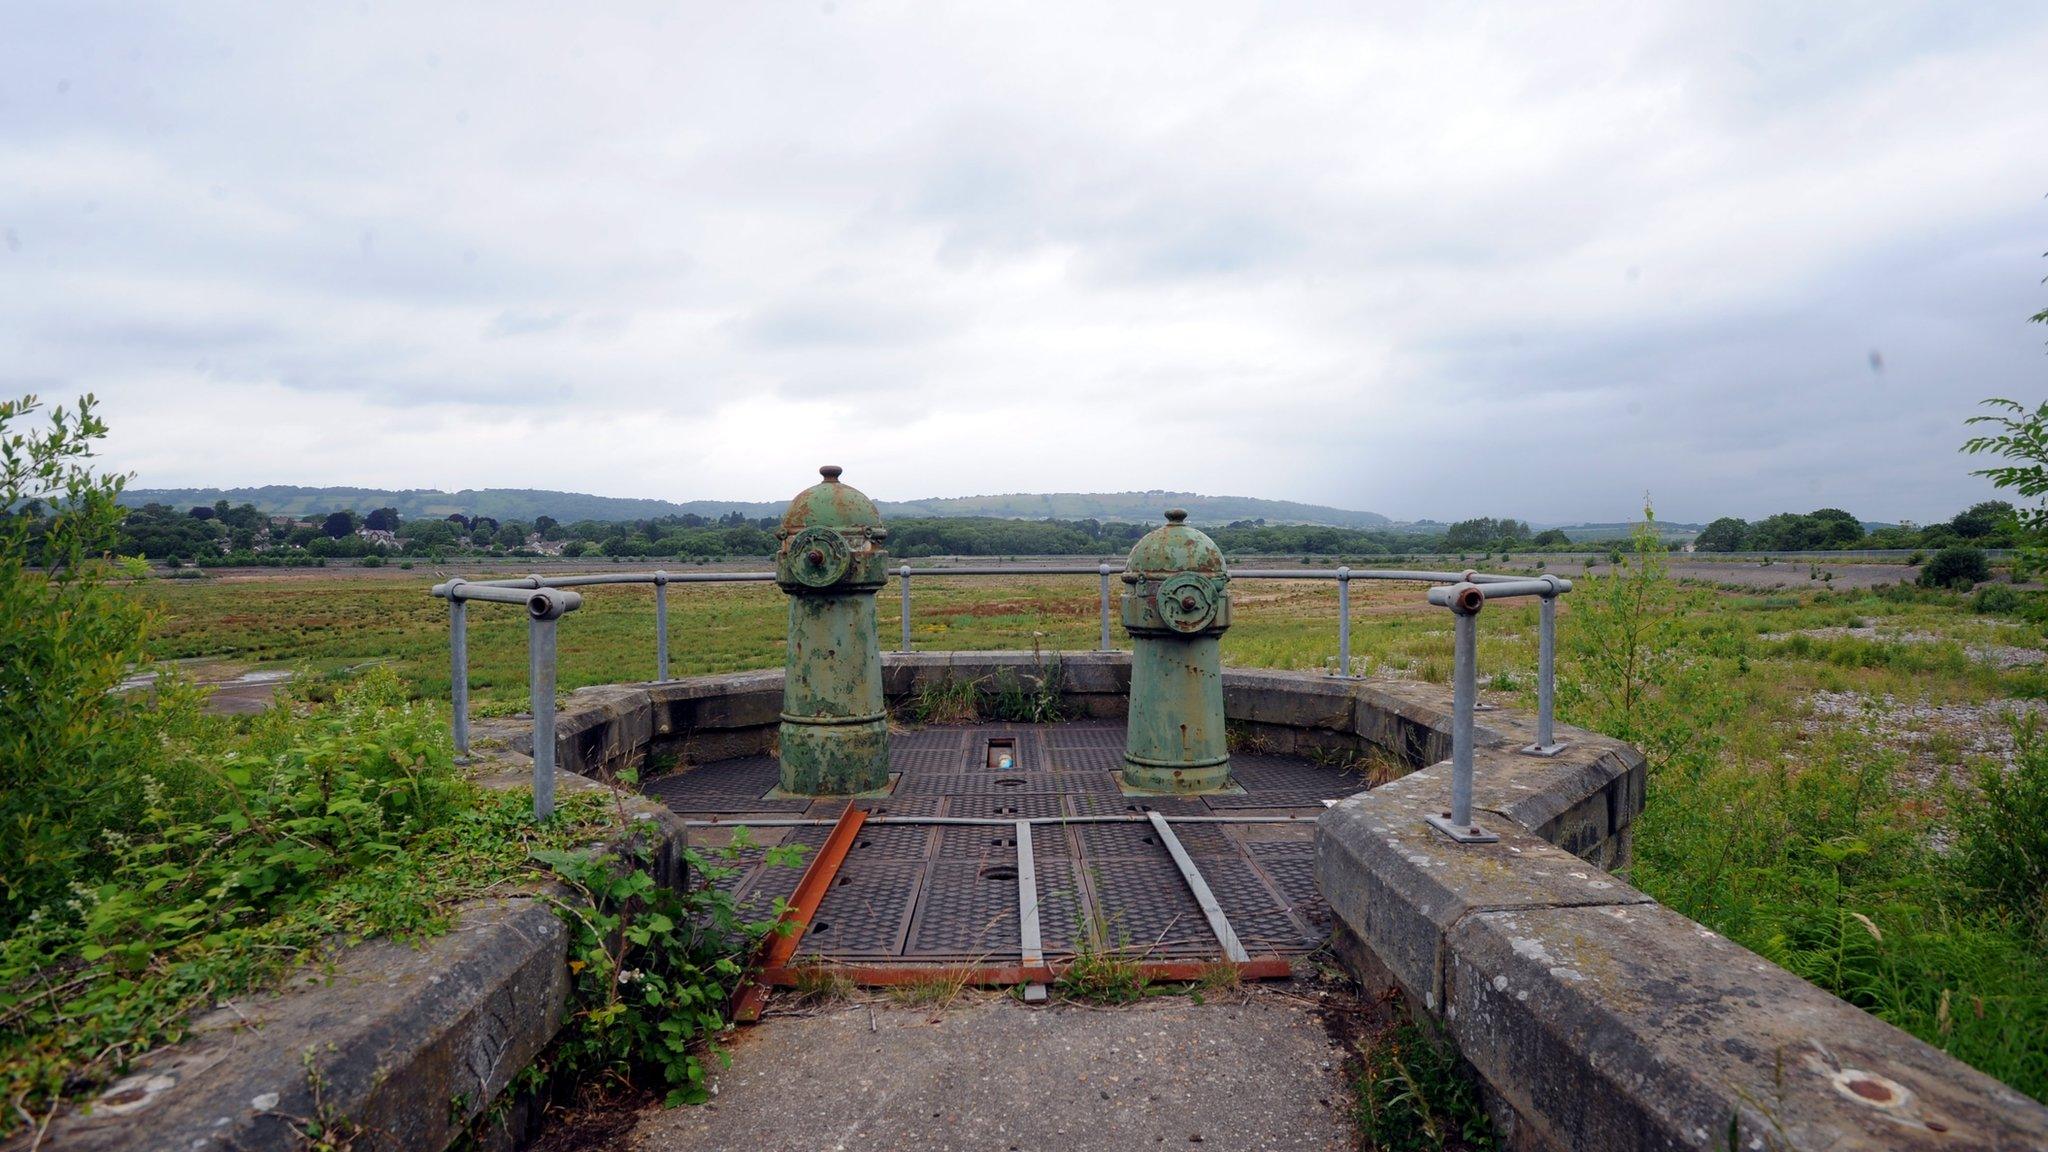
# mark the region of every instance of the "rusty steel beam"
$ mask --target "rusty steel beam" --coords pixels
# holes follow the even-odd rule
[[[866,811],[849,804],[803,874],[776,927],[764,943],[758,965],[764,975],[745,981],[734,999],[733,1020],[746,1024],[758,1020],[769,983],[775,982],[766,978],[764,973],[783,969],[795,954],[798,943],[837,874],[866,817]]]

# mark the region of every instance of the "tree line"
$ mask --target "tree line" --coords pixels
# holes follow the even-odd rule
[[[201,565],[285,565],[382,557],[547,556],[699,561],[772,556],[777,520],[733,511],[717,516],[683,514],[631,520],[562,522],[544,514],[530,521],[458,514],[407,519],[388,506],[362,514],[344,509],[302,518],[267,516],[253,505],[222,502],[183,510],[156,503],[126,510],[120,537],[121,554]],[[1436,529],[1348,528],[1242,520],[1204,529],[1228,555],[1364,558],[1429,553],[1477,554],[1582,550],[1561,529],[1534,531],[1524,520],[1479,516]],[[1953,545],[2010,547],[2020,534],[2013,504],[1986,500],[1940,524],[1867,529],[1858,518],[1840,508],[1779,514],[1754,522],[1726,516],[1709,523],[1693,543],[1697,550],[1711,552],[1858,549],[1922,549],[1934,551]],[[888,552],[906,559],[946,556],[1119,556],[1155,525],[1084,519],[1021,520],[986,517],[890,518]]]
[[[1781,513],[1753,523],[1736,517],[1723,517],[1710,522],[1694,541],[1695,550],[1708,552],[1885,549],[1937,550],[1961,544],[1991,549],[2017,546],[2023,535],[2014,505],[2001,499],[1977,503],[1948,521],[1920,527],[1905,524],[1868,530],[1858,518],[1841,509],[1825,508],[1806,513]]]

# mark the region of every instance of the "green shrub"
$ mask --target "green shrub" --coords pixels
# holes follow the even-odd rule
[[[0,714],[0,936],[18,924],[31,910],[65,897],[71,880],[92,881],[110,866],[101,844],[102,829],[132,827],[144,812],[139,773],[156,755],[159,729],[176,729],[183,721],[157,712],[190,706],[179,693],[117,695],[115,689],[142,659],[146,615],[136,599],[108,581],[122,571],[97,559],[114,548],[122,514],[115,502],[123,478],[95,476],[89,465],[93,445],[107,432],[87,395],[74,411],[54,409],[45,428],[23,431],[18,424],[39,410],[34,396],[0,403],[0,511],[0,548]]]
[[[1979,771],[1976,793],[1958,797],[1952,817],[1959,833],[1953,859],[1961,877],[1994,908],[2027,924],[2048,944],[2048,739],[2044,739],[2037,716],[2014,724],[2015,761],[2010,771],[1990,764]]]
[[[1991,573],[1987,557],[1982,549],[1965,546],[1951,546],[1941,550],[1922,568],[1917,581],[1923,587],[1967,590],[1979,582],[1990,579]]]
[[[2014,614],[2021,611],[2025,603],[2021,594],[2009,585],[1987,584],[1976,591],[1971,604],[1972,610],[1981,614]]]

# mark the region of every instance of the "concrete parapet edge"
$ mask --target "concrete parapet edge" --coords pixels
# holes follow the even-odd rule
[[[1488,1089],[1512,1148],[1594,1150],[1689,1148],[1859,1150],[2048,1147],[2048,1109],[1642,895],[1576,853],[1599,830],[1625,853],[1630,821],[1641,804],[1643,761],[1633,750],[1601,749],[1577,762],[1517,770],[1498,748],[1481,750],[1474,763],[1480,822],[1501,836],[1499,844],[1456,845],[1421,823],[1445,793],[1449,765],[1437,765],[1336,804],[1317,823],[1317,878],[1339,924],[1336,955],[1364,979],[1398,984],[1414,1008],[1440,1023]]]
[[[567,934],[547,902],[533,895],[474,900],[460,907],[452,931],[414,944],[380,940],[351,945],[309,966],[279,989],[237,999],[197,1018],[185,1040],[144,1055],[86,1111],[66,1111],[52,1123],[41,1148],[97,1152],[144,1148],[286,1152],[307,1146],[297,1128],[324,1116],[359,1128],[356,1149],[435,1149],[449,1146],[546,1049],[561,1027],[568,993]],[[672,812],[645,797],[621,796],[634,836],[653,849],[646,867],[664,885],[684,884],[685,825]],[[495,757],[475,768],[480,785],[498,787],[530,782],[529,764]],[[557,794],[604,789],[604,785],[557,769]],[[516,1114],[485,1131],[485,1147],[515,1143]],[[7,1152],[28,1146],[25,1137],[6,1145]]]

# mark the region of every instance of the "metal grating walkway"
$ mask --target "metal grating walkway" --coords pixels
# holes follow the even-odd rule
[[[1032,930],[1019,877],[1018,820],[1031,821],[1027,882],[1036,891],[1036,936],[1046,958],[1070,957],[1085,945],[1159,961],[1224,959],[1226,934],[1254,958],[1305,954],[1324,939],[1330,919],[1313,881],[1313,821],[1325,802],[1363,790],[1364,780],[1303,758],[1234,754],[1233,775],[1243,792],[1197,798],[1124,796],[1116,774],[1125,736],[1120,722],[1081,722],[1046,726],[1004,725],[924,729],[891,735],[893,785],[889,795],[855,801],[867,814],[798,945],[796,962],[912,965],[1017,964]],[[748,757],[701,765],[648,782],[644,790],[687,818],[751,827],[755,844],[799,843],[815,851],[828,840],[828,825],[776,826],[763,822],[836,819],[848,801],[775,798],[778,768],[771,757]],[[750,914],[763,915],[795,890],[802,869],[767,865],[753,848],[712,883],[736,893]],[[1296,817],[1297,822],[1169,822],[1170,835],[1144,818],[1156,813],[1171,818]],[[890,817],[940,817],[1003,821],[999,824],[891,824]],[[731,833],[701,826],[691,831],[694,845],[721,845]],[[1010,769],[991,768],[990,748],[1007,742],[1014,751]],[[1196,894],[1197,883],[1213,897],[1212,910]],[[1087,822],[1101,816],[1124,817],[1126,822]]]

